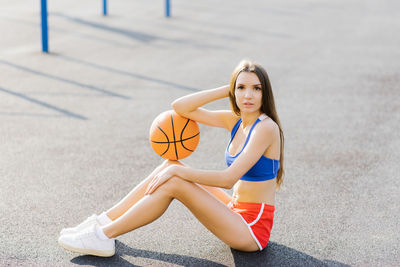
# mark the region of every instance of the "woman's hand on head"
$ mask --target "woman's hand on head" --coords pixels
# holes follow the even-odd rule
[[[181,166],[176,165],[172,165],[167,167],[154,176],[150,183],[149,184],[146,190],[145,195],[149,195],[156,191],[158,188],[160,186],[166,182],[172,177],[177,175],[177,169]]]

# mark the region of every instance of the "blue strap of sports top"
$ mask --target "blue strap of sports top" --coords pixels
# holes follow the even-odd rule
[[[232,140],[236,133],[240,125],[242,120],[241,121],[241,117],[234,126],[231,132],[231,140]]]
[[[250,138],[251,134],[253,130],[257,123],[261,121],[258,117],[257,120],[255,122],[252,126],[249,132],[244,145],[241,151],[239,152],[241,153],[243,151],[247,144]]]
[[[256,124],[261,121],[258,117],[257,119],[252,126],[248,134],[244,144],[240,152],[235,155],[235,157],[241,153],[243,151],[247,144],[250,138],[250,136]],[[229,148],[232,141],[240,125],[241,121],[241,119],[239,119],[239,120],[236,124],[232,130],[231,137],[231,139],[228,145],[227,149]]]

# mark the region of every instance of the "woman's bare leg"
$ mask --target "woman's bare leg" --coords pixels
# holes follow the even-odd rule
[[[154,169],[152,173],[148,176],[140,183],[136,186],[119,202],[111,208],[106,212],[107,216],[112,220],[114,220],[118,218],[122,215],[131,207],[136,203],[143,197],[147,187],[149,183],[154,177],[158,173],[165,168],[173,164],[179,163],[177,162],[166,160],[164,162]]]
[[[210,193],[219,200],[226,205],[232,200],[232,197],[222,189],[217,187],[207,186],[203,185],[199,185],[202,187]]]
[[[152,222],[161,216],[166,210],[173,199],[177,199],[185,205],[195,216],[198,220],[221,240],[233,248],[245,251],[256,251],[259,249],[248,228],[239,215],[231,210],[223,203],[202,187],[196,184],[189,182],[177,177],[173,177],[161,186],[152,194],[143,197],[125,213],[120,217],[111,223],[101,228],[108,237],[112,238],[131,231]]]
[[[153,170],[154,171],[139,184],[132,189],[124,198],[110,209],[106,211],[107,216],[112,220],[115,220],[125,213],[128,209],[138,202],[143,196],[149,183],[155,175],[165,168],[174,164],[185,165],[178,161],[165,160],[163,163]],[[202,186],[221,201],[226,204],[231,200],[230,196],[226,192],[219,188],[206,186]]]

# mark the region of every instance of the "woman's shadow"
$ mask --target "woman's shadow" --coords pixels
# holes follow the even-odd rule
[[[145,265],[158,266],[164,266],[169,263],[180,266],[202,266],[225,267],[226,265],[204,259],[187,256],[144,250],[130,247],[121,242],[116,239],[116,253],[113,257],[107,258],[101,258],[93,256],[79,256],[72,259],[71,262],[79,265],[94,266],[141,266]],[[130,256],[130,261],[124,259],[123,255]],[[131,258],[138,258],[136,260]],[[135,262],[133,264],[129,261]]]
[[[132,248],[119,241],[116,241],[116,249],[117,253],[112,257],[108,258],[101,258],[93,256],[79,256],[72,259],[71,262],[79,265],[98,266],[140,266],[149,264],[155,266],[159,265],[172,264],[182,266],[206,266],[217,267],[228,266],[223,264],[204,259],[174,254],[169,254]],[[329,260],[322,261],[294,249],[270,241],[266,249],[260,252],[247,253],[231,249],[233,256],[235,266],[321,266],[350,266],[345,264]],[[137,265],[123,258],[124,255],[137,258]]]
[[[257,252],[243,252],[231,249],[234,259],[235,266],[293,266],[333,266],[348,267],[350,266],[336,261],[326,259],[322,261],[304,253],[280,244],[270,241],[267,246],[263,251]]]

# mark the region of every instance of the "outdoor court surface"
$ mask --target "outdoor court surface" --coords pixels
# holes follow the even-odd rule
[[[41,54],[40,1],[0,0],[0,266],[326,266],[400,266],[400,260],[400,134],[400,36],[399,1],[377,0],[219,1],[172,1],[171,18],[164,18],[164,1],[147,1],[109,0],[109,16],[103,18],[101,1],[48,1],[50,54]],[[63,227],[75,225],[94,213],[99,213],[115,204],[162,161],[150,148],[148,132],[153,119],[160,113],[169,109],[171,101],[185,94],[226,84],[234,67],[243,58],[255,59],[266,68],[270,76],[285,137],[285,179],[283,189],[277,194],[275,222],[269,246],[260,253],[243,253],[232,250],[207,231],[180,203],[174,202],[159,221],[118,238],[115,257],[106,259],[69,253],[57,245],[58,234]],[[196,152],[183,162],[197,168],[210,169],[225,169],[224,152],[230,134],[222,130],[201,126],[201,140]],[[228,101],[222,100],[208,106],[215,109],[229,108]]]

